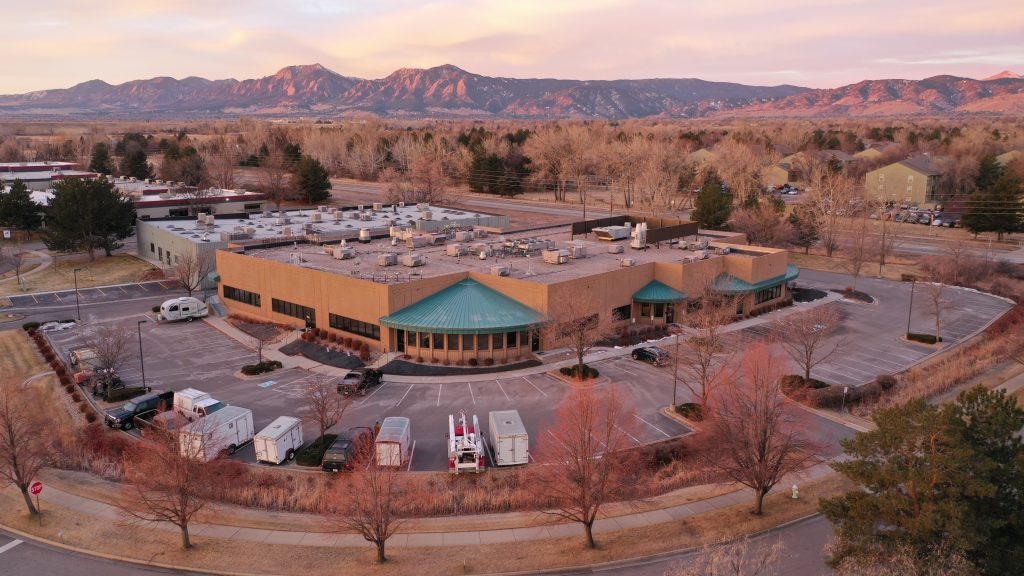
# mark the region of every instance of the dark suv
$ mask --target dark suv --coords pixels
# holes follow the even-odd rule
[[[361,448],[367,448],[373,441],[373,431],[367,427],[353,427],[338,436],[324,454],[321,466],[322,470],[331,472],[348,471],[352,469],[354,460]]]
[[[635,360],[647,362],[655,366],[662,366],[668,362],[669,356],[667,352],[660,348],[656,347],[641,347],[633,350],[631,356]]]
[[[171,409],[173,400],[173,391],[165,392],[152,392],[137,397],[118,407],[106,411],[104,421],[110,427],[129,431],[134,425],[135,419],[146,420],[150,419],[159,412]]]

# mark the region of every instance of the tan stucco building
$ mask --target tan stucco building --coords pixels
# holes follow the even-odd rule
[[[941,203],[940,190],[940,181],[943,174],[941,159],[927,155],[918,155],[868,172],[865,177],[865,194],[884,202],[922,206],[933,206]]]

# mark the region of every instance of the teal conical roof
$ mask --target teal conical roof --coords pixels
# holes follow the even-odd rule
[[[659,281],[653,280],[635,293],[633,295],[633,300],[637,302],[646,303],[675,303],[686,299],[687,295],[674,289]]]
[[[381,319],[381,325],[409,331],[445,333],[497,333],[524,330],[544,322],[543,314],[515,300],[472,279],[465,279],[422,300]]]

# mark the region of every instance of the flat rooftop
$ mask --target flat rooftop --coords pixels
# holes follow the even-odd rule
[[[347,242],[347,247],[355,250],[354,258],[336,259],[332,252],[338,245],[299,244],[267,248],[248,248],[245,253],[250,256],[299,265],[307,268],[389,284],[468,271],[491,274],[494,267],[506,267],[506,276],[550,284],[610,271],[624,266],[623,260],[631,260],[637,265],[655,262],[682,262],[721,257],[710,243],[726,241],[730,235],[703,231],[676,241],[651,244],[645,249],[632,249],[629,238],[615,241],[598,240],[593,234],[571,238],[569,225],[507,235],[488,233],[486,237],[463,241],[449,240],[442,245],[410,249],[399,239],[394,246],[391,239],[377,239],[367,243]],[[535,245],[543,243],[571,252],[573,246],[583,246],[587,257],[567,258],[563,264],[546,263],[542,250],[520,248],[520,241],[532,240]],[[417,254],[424,260],[422,265],[411,267],[403,265],[403,255]],[[379,256],[394,253],[399,261],[396,265],[382,266],[378,264]],[[448,255],[453,244],[466,248],[466,252],[459,256]],[[698,245],[708,245],[708,250],[700,250]],[[480,259],[480,251],[485,252],[486,258]],[[729,249],[737,254],[737,246]]]
[[[386,204],[379,210],[373,210],[373,205],[365,205],[363,210],[346,210],[324,207],[310,209],[254,214],[247,218],[216,218],[212,224],[199,224],[198,219],[148,220],[145,223],[196,241],[202,241],[205,235],[208,241],[221,241],[221,233],[232,235],[227,241],[242,245],[293,240],[336,243],[343,239],[356,240],[361,230],[368,229],[374,237],[389,236],[391,226],[397,225],[412,229],[442,229],[448,226],[466,228],[476,226],[492,226],[503,221],[507,227],[507,217],[480,212],[461,210],[438,206],[430,206],[423,211],[414,204],[402,206]],[[424,212],[429,212],[430,220],[424,220]],[[376,241],[384,246],[387,242]]]
[[[36,161],[32,162],[0,162],[0,171],[5,172],[30,172],[43,171],[64,170],[77,167],[77,163],[58,161]]]
[[[191,201],[195,196],[179,192],[172,192],[166,188],[160,189],[147,189],[145,194],[132,194],[132,198],[136,205],[157,204],[165,203],[170,204]],[[205,191],[205,195],[201,197],[206,202],[225,202],[257,200],[261,200],[265,198],[263,194],[244,190],[220,189],[212,188]]]
[[[94,178],[98,173],[78,170],[48,170],[26,171],[15,171],[11,172],[0,169],[0,179],[9,182],[19,179],[25,181],[39,181],[60,180],[64,178]]]

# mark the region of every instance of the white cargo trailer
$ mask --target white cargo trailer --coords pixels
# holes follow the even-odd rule
[[[283,462],[292,460],[304,442],[300,418],[281,416],[254,436],[254,443],[257,461],[273,464],[279,464]]]
[[[186,320],[191,321],[195,318],[202,318],[208,316],[209,310],[207,304],[194,297],[180,297],[165,301],[161,304],[158,316],[158,321],[169,321]]]
[[[252,411],[241,407],[228,406],[204,418],[199,419],[183,428],[179,441],[181,453],[186,456],[211,461],[224,451],[231,455],[239,448],[253,439],[254,431]]]
[[[499,466],[519,465],[529,463],[529,438],[518,411],[513,410],[493,411],[489,413],[489,421],[490,441],[493,454],[494,465]]]
[[[386,417],[382,423],[375,440],[376,463],[381,466],[387,466],[400,467],[410,457],[410,419],[403,417]]]

